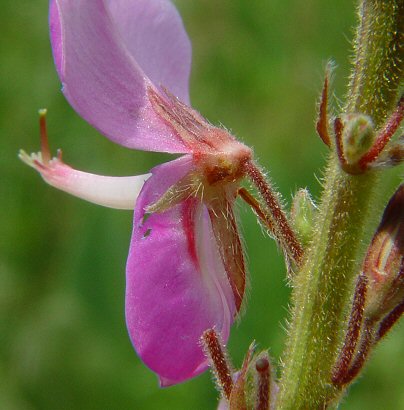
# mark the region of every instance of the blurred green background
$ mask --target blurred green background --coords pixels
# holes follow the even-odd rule
[[[106,175],[131,175],[145,172],[153,165],[166,160],[168,156],[127,150],[100,136],[73,111],[64,99],[53,65],[48,38],[46,0],[2,0],[1,14],[0,117],[0,410],[56,409],[214,409],[218,400],[209,373],[181,385],[165,389],[158,388],[156,377],[137,358],[127,336],[124,319],[124,271],[131,230],[131,212],[106,209],[89,204],[46,186],[36,174],[17,159],[19,147],[31,152],[39,149],[37,109],[47,106],[51,147],[63,149],[66,162],[79,169]],[[288,0],[177,0],[178,5],[193,44],[194,60],[191,87],[193,105],[214,123],[222,123],[253,148],[287,201],[298,187],[308,187],[315,197],[319,196],[321,172],[327,151],[314,132],[317,99],[321,89],[325,62],[331,57],[338,65],[334,83],[337,99],[343,100],[355,18],[354,1]],[[279,358],[285,338],[284,328],[290,290],[286,284],[282,259],[273,241],[263,235],[250,211],[243,204],[239,209],[248,256],[251,287],[247,309],[240,323],[233,328],[229,348],[236,365],[240,365],[243,355],[253,338],[262,347],[269,347],[274,358]],[[362,379],[352,387],[341,408],[351,410],[403,409],[404,326],[398,326],[376,351]],[[380,195],[381,204],[399,181],[396,170]],[[380,216],[375,209],[375,224]]]

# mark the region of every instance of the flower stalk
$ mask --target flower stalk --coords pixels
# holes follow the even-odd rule
[[[355,290],[353,303],[347,330],[344,343],[337,361],[337,365],[333,372],[332,380],[335,385],[342,384],[342,380],[344,380],[345,376],[349,371],[354,355],[360,334],[362,323],[367,290],[367,279],[365,274],[359,275]]]
[[[201,338],[201,342],[206,354],[210,361],[212,370],[216,380],[216,384],[223,397],[229,400],[233,389],[233,384],[232,375],[233,371],[224,346],[220,339],[220,337],[214,329],[208,329],[203,334]]]
[[[291,261],[298,266],[300,266],[302,262],[304,254],[303,249],[293,229],[288,220],[284,211],[280,200],[276,192],[271,186],[268,179],[254,162],[249,161],[244,164],[244,170],[246,174],[255,186],[260,194],[272,221],[271,225],[272,233],[284,251],[287,262]]]
[[[386,334],[403,314],[404,312],[404,302],[403,302],[396,307],[384,318],[379,327],[378,331],[376,335],[376,341],[378,341],[386,335]]]
[[[294,278],[293,306],[286,351],[283,358],[284,366],[276,409],[316,409],[325,408],[341,396],[341,388],[332,383],[332,370],[344,341],[347,323],[355,282],[363,255],[361,244],[365,228],[371,217],[369,211],[374,203],[374,193],[380,178],[374,170],[351,176],[342,169],[336,153],[332,150],[326,170],[324,191],[315,222],[315,232],[302,269]],[[403,1],[362,0],[359,7],[359,23],[355,45],[355,59],[344,114],[364,114],[372,118],[375,129],[379,129],[393,111],[398,99],[398,91],[403,69],[403,42],[400,38],[403,32],[404,6]]]

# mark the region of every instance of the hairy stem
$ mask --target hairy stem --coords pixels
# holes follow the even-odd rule
[[[373,193],[379,180],[375,173],[368,172],[362,175],[348,175],[341,168],[335,152],[330,156],[325,175],[325,183],[312,244],[305,258],[305,264],[296,276],[292,298],[293,306],[286,351],[283,358],[284,366],[276,409],[323,409],[340,396],[341,392],[331,381],[332,370],[337,360],[339,351],[344,342],[347,319],[352,301],[355,278],[358,273],[363,254],[362,243],[364,230],[370,219],[369,211],[374,203]],[[359,24],[355,46],[355,56],[345,113],[363,113],[372,117],[376,129],[380,128],[397,103],[399,86],[403,68],[403,44],[402,37],[404,0],[364,0],[359,3]]]

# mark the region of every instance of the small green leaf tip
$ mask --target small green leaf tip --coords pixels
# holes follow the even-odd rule
[[[301,189],[296,192],[293,198],[291,210],[291,220],[292,224],[300,239],[303,246],[307,246],[311,239],[312,234],[313,230],[313,223],[317,208],[309,193],[308,189]]]

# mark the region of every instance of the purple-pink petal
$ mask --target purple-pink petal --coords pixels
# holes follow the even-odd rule
[[[62,36],[61,25],[59,13],[58,6],[55,0],[50,0],[49,7],[49,28],[53,54],[56,68],[59,76],[63,83],[63,69],[62,71],[63,63]]]
[[[192,53],[191,44],[183,26],[182,20],[177,10],[169,0],[106,0],[114,25],[119,32],[129,52],[155,86],[162,85],[182,101],[189,105],[189,81]]]
[[[189,42],[181,21],[173,5],[167,0],[116,0],[50,0],[50,31],[52,47],[57,70],[62,82],[65,96],[76,111],[86,120],[110,139],[129,148],[176,153],[185,153],[189,151],[174,131],[154,111],[147,96],[147,87],[156,87],[162,84],[183,99],[188,100],[188,82],[191,52]]]
[[[205,329],[215,327],[225,342],[228,338],[230,329],[236,310],[232,291],[220,256],[218,252],[207,209],[202,203],[195,199],[190,199],[172,207],[170,210],[145,216],[144,208],[152,203],[191,169],[192,163],[190,157],[186,156],[177,160],[157,167],[152,171],[153,175],[145,184],[136,204],[133,234],[127,266],[126,317],[129,334],[136,350],[143,361],[155,372],[159,375],[162,385],[174,384],[195,376],[205,370],[207,365],[200,343],[200,337]]]

